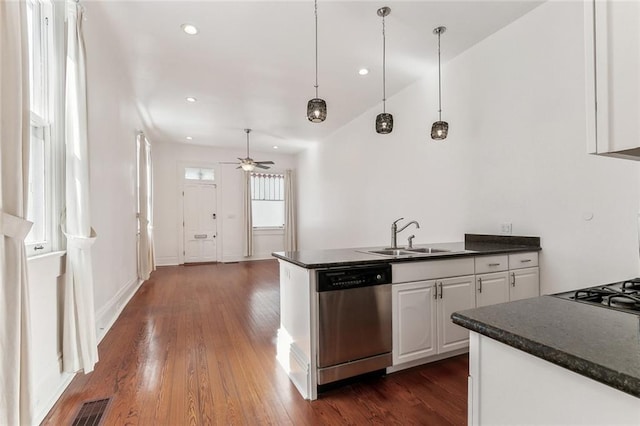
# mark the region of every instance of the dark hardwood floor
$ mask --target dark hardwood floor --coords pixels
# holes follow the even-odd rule
[[[317,401],[303,400],[275,358],[275,342],[279,321],[278,263],[274,260],[234,263],[159,268],[141,287],[99,346],[100,360],[93,373],[77,376],[45,419],[43,424],[69,425],[83,402],[108,397],[112,398],[103,425],[252,425],[256,424],[295,425],[387,424],[466,425],[468,357],[461,356],[376,378],[368,379],[323,393]]]

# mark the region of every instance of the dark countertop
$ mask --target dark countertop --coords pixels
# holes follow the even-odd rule
[[[452,317],[454,323],[513,347],[634,396],[640,398],[640,316],[550,296],[541,297],[488,306],[454,313]]]
[[[380,249],[384,247],[373,247],[338,249],[292,251],[294,252],[272,252],[273,257],[295,264],[304,268],[311,269],[379,263],[421,261],[459,257],[536,251],[540,250],[540,237],[505,236],[474,234],[465,234],[465,242],[422,244],[416,244],[414,248],[427,247],[448,250],[448,252],[431,254],[417,254],[410,256],[395,257],[366,253],[367,250]]]

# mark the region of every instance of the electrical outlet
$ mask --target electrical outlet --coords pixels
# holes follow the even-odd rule
[[[501,226],[501,233],[507,235],[511,235],[512,233],[512,223],[502,223]]]

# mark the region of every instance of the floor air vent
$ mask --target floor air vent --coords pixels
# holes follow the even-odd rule
[[[108,398],[99,400],[84,402],[78,413],[73,421],[72,426],[97,426],[101,424],[103,416],[107,408],[111,398]]]

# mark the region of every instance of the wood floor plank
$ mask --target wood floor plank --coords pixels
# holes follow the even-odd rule
[[[275,260],[225,264],[210,264],[159,268],[139,289],[99,346],[100,360],[93,373],[77,376],[44,420],[44,425],[68,425],[83,401],[111,396],[112,402],[104,420],[104,425],[340,425],[344,424],[425,425],[466,425],[468,359],[465,355],[376,378],[371,378],[325,392],[314,402],[304,401],[275,359],[277,330],[279,326],[279,268]]]

